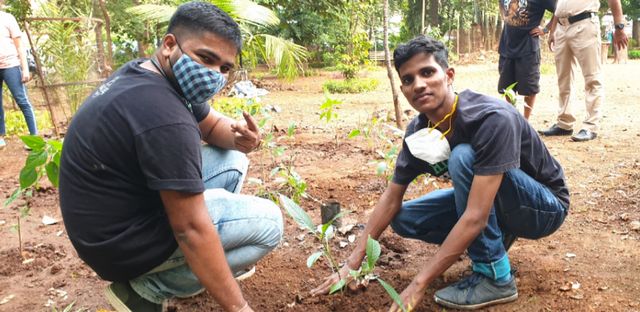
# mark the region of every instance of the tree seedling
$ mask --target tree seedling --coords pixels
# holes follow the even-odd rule
[[[330,243],[334,235],[334,227],[332,226],[335,221],[349,212],[350,211],[343,211],[334,216],[331,220],[326,223],[317,225],[313,222],[311,218],[299,205],[289,198],[281,194],[279,197],[280,199],[280,203],[291,218],[301,227],[311,234],[315,236],[317,240],[321,242],[322,246],[320,251],[315,252],[308,257],[306,262],[308,267],[311,268],[316,263],[319,258],[324,257],[327,261],[330,268],[333,272],[338,272],[339,267],[332,254]]]
[[[406,312],[407,310],[396,290],[389,284],[374,273],[375,268],[381,254],[381,248],[379,242],[374,239],[370,236],[368,236],[366,250],[366,260],[362,262],[361,267],[357,270],[351,270],[349,274],[353,277],[356,289],[361,287],[366,288],[370,281],[376,280],[380,283],[391,298],[402,310]],[[337,283],[330,287],[330,294],[334,293],[342,289],[346,286],[347,279],[343,278]]]
[[[324,120],[328,125],[333,120],[338,118],[338,114],[334,111],[338,105],[342,104],[341,100],[331,98],[328,94],[325,94],[325,101],[321,104],[320,109],[320,120]],[[336,145],[339,146],[338,135],[338,131],[337,127],[334,127],[335,135],[334,134]]]

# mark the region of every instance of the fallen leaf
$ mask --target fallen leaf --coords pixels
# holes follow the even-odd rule
[[[355,226],[355,224],[348,224],[341,226],[338,230],[338,232],[342,235],[344,235],[351,231]]]
[[[34,259],[36,258],[29,258],[31,259],[26,259],[22,261],[22,264],[28,264],[36,260]]]
[[[578,282],[571,282],[571,288],[575,290],[579,289],[581,286],[582,285]]]
[[[565,256],[567,258],[575,258],[576,256],[576,254],[572,253],[566,253]]]
[[[348,236],[348,241],[351,243],[355,242],[356,239],[356,235],[352,234]]]
[[[598,287],[598,290],[603,291],[608,290],[608,286],[604,285],[606,286],[602,286]]]
[[[569,285],[565,284],[566,285],[562,285],[559,289],[559,290],[564,291],[570,291],[571,289],[571,287]]]
[[[7,303],[15,297],[15,296],[16,295],[12,294],[7,296],[3,298],[2,299],[1,301],[0,299],[0,305],[6,304]]]

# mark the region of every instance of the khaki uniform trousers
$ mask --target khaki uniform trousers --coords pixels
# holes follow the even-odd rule
[[[576,119],[572,113],[570,103],[572,85],[577,64],[580,66],[584,78],[585,88],[586,117],[581,128],[594,132],[598,132],[598,125],[602,114],[600,109],[603,101],[604,92],[602,83],[601,60],[600,24],[597,16],[571,24],[565,23],[565,26],[558,24],[555,33],[555,57],[559,91],[559,110],[557,120],[557,124],[561,129],[573,130]]]

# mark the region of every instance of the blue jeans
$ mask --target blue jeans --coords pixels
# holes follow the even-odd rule
[[[248,160],[245,154],[235,151],[224,150],[207,145],[202,148],[203,168],[203,177],[206,189],[204,193],[205,200],[211,220],[218,231],[229,267],[234,274],[252,266],[276,247],[280,242],[283,231],[282,215],[278,206],[266,199],[239,194],[248,166]],[[187,297],[201,291],[203,287],[189,267],[179,247],[166,261],[146,274],[129,281],[133,289],[145,299],[158,303],[173,297]]]
[[[27,97],[26,89],[22,81],[22,72],[20,66],[15,67],[0,69],[0,136],[5,135],[6,133],[4,112],[2,100],[2,82],[5,81],[13,97],[23,114],[30,133],[32,135],[37,135],[37,130],[36,121],[33,109]]]
[[[523,238],[536,239],[549,235],[556,231],[563,222],[567,213],[566,209],[548,188],[535,180],[519,169],[513,169],[505,173],[492,207],[486,227],[468,248],[468,253],[473,263],[473,270],[494,279],[508,276],[510,267],[502,239],[503,231]],[[419,198],[405,202],[391,224],[395,232],[402,236],[422,240],[429,243],[441,244],[465,211],[470,190],[474,175],[473,166],[475,159],[475,153],[469,144],[461,144],[454,148],[448,161],[449,172],[454,188],[433,191]]]

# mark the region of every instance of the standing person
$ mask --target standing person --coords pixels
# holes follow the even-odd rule
[[[516,83],[514,89],[518,94],[523,95],[525,100],[524,117],[528,120],[534,107],[536,96],[539,92],[540,66],[541,55],[540,50],[540,37],[548,32],[548,28],[540,26],[546,10],[553,12],[555,8],[555,0],[499,0],[500,10],[504,23],[499,46],[499,70],[500,76],[497,90],[501,93],[511,84]]]
[[[0,11],[0,149],[4,148],[6,144],[4,137],[6,133],[4,113],[2,98],[2,85],[5,81],[13,97],[23,114],[30,134],[35,136],[37,132],[36,120],[34,112],[27,96],[25,85],[31,78],[29,71],[25,47],[22,42],[22,33],[14,16],[4,11]],[[4,0],[0,0],[0,10],[4,5]]]
[[[246,154],[259,146],[260,134],[255,120],[245,112],[243,121],[235,121],[212,110],[208,104],[211,97],[222,89],[240,51],[242,42],[238,24],[216,6],[203,2],[190,2],[179,6],[170,21],[167,32],[152,58],[131,61],[118,70],[86,100],[73,118],[64,141],[60,174],[60,205],[67,233],[78,254],[101,278],[113,282],[105,290],[106,299],[118,311],[161,311],[166,298],[192,296],[206,290],[225,311],[252,311],[235,279],[255,272],[254,264],[277,246],[281,238],[283,226],[280,210],[274,203],[265,199],[239,194],[248,166]]]
[[[458,309],[475,309],[516,300],[518,296],[515,279],[512,275],[507,251],[516,237],[537,239],[554,233],[564,221],[569,208],[569,195],[562,167],[551,155],[537,133],[514,107],[505,104],[502,100],[466,90],[458,94],[453,89],[455,70],[448,66],[447,51],[444,44],[429,37],[419,36],[405,44],[401,44],[394,52],[394,61],[401,83],[401,92],[419,114],[407,127],[403,145],[397,159],[393,179],[377,203],[357,244],[341,269],[312,291],[314,295],[329,293],[330,286],[342,279],[352,279],[348,272],[359,268],[365,255],[368,235],[377,239],[390,223],[396,234],[441,246],[433,257],[428,260],[401,295],[404,304],[415,308],[422,299],[429,284],[456,262],[466,249],[472,261],[472,275],[435,293],[435,301],[445,306]],[[454,188],[436,190],[416,199],[402,202],[409,183],[425,172],[440,177],[448,171]],[[395,304],[390,311],[401,311]]]
[[[550,26],[549,45],[554,52],[558,79],[559,97],[559,110],[556,123],[546,130],[540,130],[539,134],[547,136],[567,136],[573,134],[576,120],[571,110],[570,103],[572,84],[575,73],[575,66],[579,65],[583,74],[585,86],[585,94],[586,116],[578,133],[570,137],[574,141],[588,141],[596,138],[602,114],[603,90],[602,75],[600,25],[599,18],[597,14],[601,3],[597,0],[558,0],[554,17]],[[608,0],[609,6],[613,15],[615,31],[613,37],[614,48],[623,48],[627,46],[627,37],[624,31],[625,23],[620,0]]]

